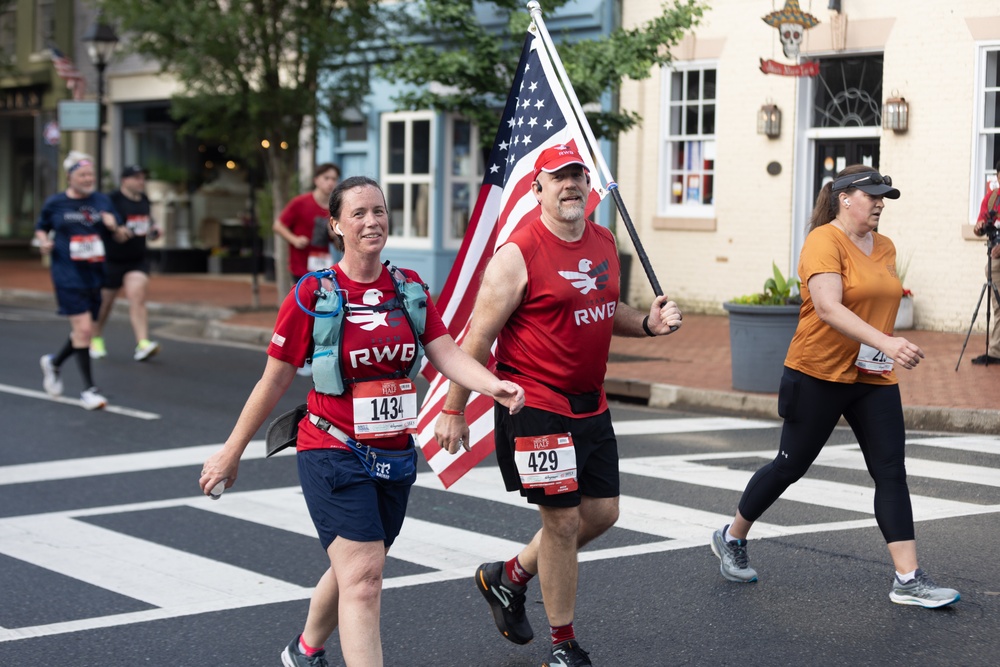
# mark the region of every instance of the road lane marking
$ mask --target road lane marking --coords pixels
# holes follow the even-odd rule
[[[0,392],[48,401],[81,408],[82,404],[80,400],[62,396],[54,397],[42,391],[32,390],[0,383]],[[157,420],[161,418],[160,414],[109,404],[104,407],[102,411],[129,417],[146,420]]]

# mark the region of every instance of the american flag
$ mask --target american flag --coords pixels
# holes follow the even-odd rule
[[[515,229],[538,216],[538,205],[531,188],[535,160],[543,149],[560,144],[573,146],[588,164],[593,188],[587,204],[587,215],[591,214],[607,192],[601,183],[583,131],[540,39],[530,28],[485,171],[484,179],[460,250],[436,304],[450,332],[460,345],[467,331],[481,275],[496,248],[506,240]],[[465,410],[470,429],[471,451],[450,455],[438,445],[433,436],[434,424],[447,396],[449,381],[428,364],[422,372],[431,383],[418,419],[418,442],[431,468],[447,488],[493,451],[493,403],[492,398],[473,393]]]
[[[72,91],[74,100],[82,100],[85,93],[86,85],[84,77],[76,67],[72,60],[52,45],[50,48],[51,56],[57,75],[66,81],[66,87]]]

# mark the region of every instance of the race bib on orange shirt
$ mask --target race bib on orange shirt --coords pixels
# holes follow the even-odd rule
[[[89,234],[85,235],[77,235],[71,236],[69,246],[70,256],[73,261],[103,262],[105,257],[105,250],[103,242],[98,234]]]
[[[894,363],[892,359],[888,358],[884,353],[872,347],[862,343],[855,364],[859,372],[872,375],[887,375],[892,371]]]
[[[411,434],[416,432],[417,416],[416,385],[412,380],[406,378],[368,381],[355,384],[353,391],[354,421],[355,436],[360,439],[389,437],[405,433]]]
[[[514,455],[522,486],[526,488],[542,488],[546,495],[553,495],[577,490],[577,463],[571,433],[549,435],[516,437]]]

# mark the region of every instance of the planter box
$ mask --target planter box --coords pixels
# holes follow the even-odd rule
[[[894,326],[894,330],[905,330],[912,329],[914,316],[913,301],[912,297],[904,296],[901,300]]]
[[[740,391],[777,393],[788,348],[798,323],[800,305],[767,306],[738,304],[727,302],[722,305],[729,314],[732,375],[732,387]]]

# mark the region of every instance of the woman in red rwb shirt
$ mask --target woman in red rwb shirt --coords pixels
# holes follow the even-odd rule
[[[408,421],[416,416],[415,388],[405,374],[413,364],[416,351],[415,335],[398,303],[393,281],[380,256],[388,235],[388,213],[382,189],[371,178],[355,177],[343,181],[330,195],[330,224],[345,258],[334,267],[345,313],[340,339],[339,367],[345,390],[337,396],[312,389],[307,399],[308,415],[299,424],[297,461],[304,497],[323,547],[330,557],[330,567],[317,584],[303,631],[285,647],[284,664],[300,664],[301,656],[322,655],[323,645],[339,622],[341,648],[347,664],[382,664],[379,624],[380,596],[371,594],[372,582],[381,582],[386,552],[400,531],[414,474],[397,482],[374,477],[347,444],[348,440],[378,448],[403,450],[413,447]],[[223,480],[227,488],[235,484],[241,454],[292,382],[311,349],[315,318],[299,307],[294,289],[284,300],[278,316],[263,375],[249,397],[232,432],[223,447],[206,461],[199,484],[205,494]],[[494,398],[515,413],[524,405],[524,392],[517,384],[500,380],[464,352],[453,342],[428,296],[425,331],[420,338],[430,362],[448,378]],[[318,278],[310,275],[297,290],[302,306],[313,311],[317,300]],[[416,274],[406,270],[405,279],[420,282]],[[316,372],[315,383],[325,382],[329,377]]]

